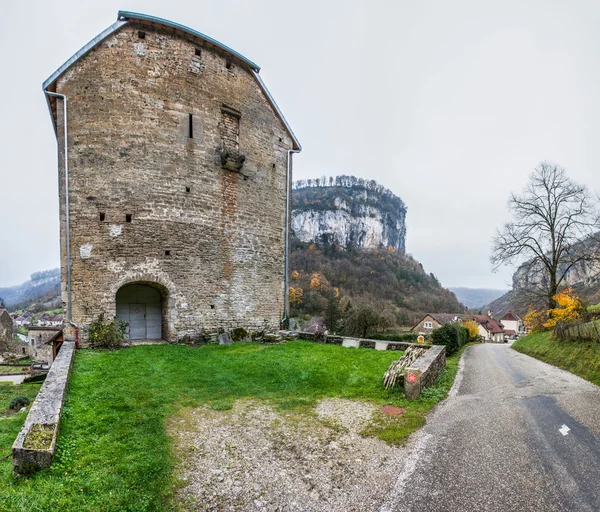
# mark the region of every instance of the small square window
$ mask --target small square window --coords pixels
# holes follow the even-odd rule
[[[191,189],[188,185],[185,189],[187,193],[190,193],[191,191]]]
[[[169,250],[165,250],[165,256],[169,256],[171,255],[171,251]]]
[[[210,308],[214,310],[215,309],[215,305],[213,303],[212,305],[211,303]]]
[[[201,48],[197,47],[195,49],[195,55],[199,57],[201,57],[201,52],[202,54]]]
[[[127,223],[131,223],[132,221],[132,214],[126,214],[126,221]]]
[[[232,69],[232,65],[231,61],[226,61],[226,66],[225,64],[226,69],[230,70]]]
[[[145,31],[140,31],[142,30],[138,31],[138,38],[141,39],[145,39],[146,35]]]

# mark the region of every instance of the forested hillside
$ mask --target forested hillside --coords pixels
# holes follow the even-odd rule
[[[453,293],[442,287],[434,275],[426,273],[421,264],[409,256],[404,256],[391,248],[364,250],[351,248],[346,249],[334,244],[306,243],[293,238],[290,258],[292,315],[298,317],[306,315],[324,316],[331,302],[337,302],[341,311],[348,309],[348,303],[355,304],[365,301],[375,304],[379,311],[388,317],[394,326],[412,326],[427,312],[461,312],[465,310]]]

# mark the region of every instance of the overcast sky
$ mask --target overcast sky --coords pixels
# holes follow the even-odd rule
[[[436,0],[346,0],[162,1],[28,1],[3,0],[0,4],[0,96],[3,102],[0,124],[0,205],[3,223],[0,232],[0,287],[24,282],[31,272],[59,266],[56,141],[40,84],[83,45],[116,20],[119,8],[160,16],[192,27],[229,45],[261,66],[261,74],[304,147],[295,160],[295,179],[348,173],[379,181],[402,198],[408,206],[407,250],[446,286],[509,287],[512,268],[493,274],[489,262],[490,240],[495,228],[507,220],[506,203],[511,190],[520,191],[533,168],[543,159],[562,164],[573,179],[600,190],[600,2],[576,0]]]

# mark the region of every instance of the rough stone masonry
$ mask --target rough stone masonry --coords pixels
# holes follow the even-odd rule
[[[168,21],[144,15],[120,12],[118,21],[87,45],[44,83],[44,90],[65,95],[68,100],[68,139],[70,239],[72,283],[72,316],[85,346],[85,326],[102,316],[109,321],[118,313],[130,322],[131,338],[194,339],[209,331],[242,327],[249,330],[277,329],[284,309],[284,263],[288,153],[301,147],[261,80],[256,65],[233,50],[193,30]],[[62,299],[67,304],[66,203],[62,98],[47,96],[58,140],[60,188]],[[123,305],[117,304],[117,293],[127,288]],[[156,304],[147,286],[161,292]],[[74,327],[67,326],[66,339],[74,339]]]

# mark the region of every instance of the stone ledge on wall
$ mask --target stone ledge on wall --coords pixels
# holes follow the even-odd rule
[[[59,352],[51,367],[47,377],[29,411],[27,418],[12,447],[13,465],[15,472],[22,474],[28,474],[40,468],[49,467],[52,463],[54,457],[60,417],[62,410],[72,363],[74,348],[74,342],[63,342]],[[53,429],[51,442],[47,447],[36,449],[24,447],[27,436],[34,426]]]

